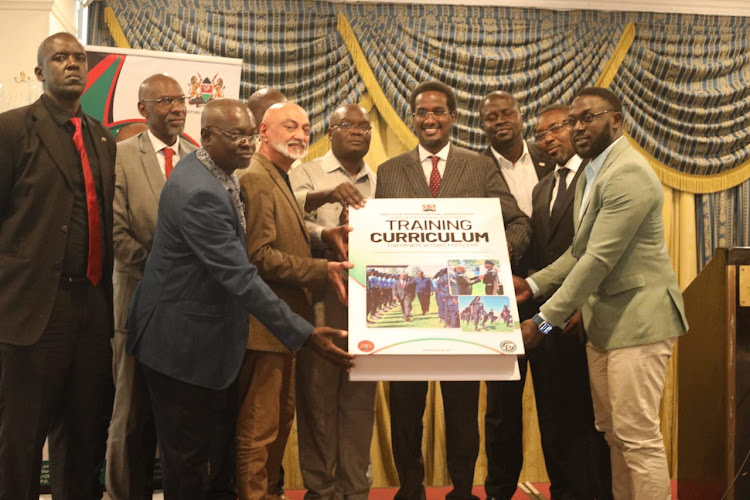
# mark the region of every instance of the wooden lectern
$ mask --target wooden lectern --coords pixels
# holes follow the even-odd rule
[[[690,330],[678,343],[678,427],[678,499],[683,500],[720,500],[743,464],[750,448],[750,248],[716,249],[714,258],[683,293]],[[750,500],[750,460],[744,466],[727,500]]]

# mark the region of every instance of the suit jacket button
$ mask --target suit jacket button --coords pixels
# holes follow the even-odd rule
[[[66,224],[62,225],[60,229],[62,233],[67,233],[68,229],[68,225],[64,225]]]

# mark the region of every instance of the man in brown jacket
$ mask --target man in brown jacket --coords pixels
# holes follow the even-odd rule
[[[327,282],[336,289],[342,302],[346,294],[340,272],[352,266],[347,262],[332,262],[311,257],[310,238],[304,223],[303,215],[296,201],[288,179],[288,172],[293,162],[306,155],[310,136],[310,124],[306,112],[295,103],[281,103],[268,108],[260,127],[261,143],[248,169],[240,178],[240,186],[247,204],[247,243],[249,258],[257,267],[260,275],[280,298],[286,301],[295,312],[312,322],[313,312],[309,288],[325,286]],[[237,425],[237,492],[241,500],[256,500],[273,496],[287,439],[293,422],[295,397],[295,356],[273,337],[261,324],[251,317],[251,335],[238,379],[238,388],[240,407]],[[328,230],[329,234],[346,230],[342,228]]]

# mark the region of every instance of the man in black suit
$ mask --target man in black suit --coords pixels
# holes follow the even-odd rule
[[[417,148],[387,161],[379,167],[376,198],[417,198],[498,197],[501,203],[510,255],[512,260],[525,253],[531,238],[530,221],[520,209],[502,181],[499,170],[486,157],[450,144],[451,131],[456,119],[456,100],[452,89],[441,83],[432,81],[419,84],[412,92],[410,99],[411,110],[414,114],[414,128],[419,140]],[[428,382],[390,382],[390,400],[392,443],[395,463],[400,481],[400,488],[395,496],[396,500],[419,500],[425,498],[423,457],[421,453],[423,417]],[[473,499],[472,490],[474,469],[479,447],[477,419],[479,382],[465,381],[461,382],[441,382],[446,428],[447,465],[454,489],[445,497],[453,500]]]
[[[554,333],[545,336],[541,343],[527,354],[532,369],[539,425],[545,462],[551,483],[550,490],[553,498],[561,500],[600,500],[612,498],[609,448],[602,434],[595,427],[588,372],[583,324],[576,321],[564,334]],[[565,124],[569,110],[568,106],[552,105],[542,110],[538,118],[536,138],[557,164],[554,173],[543,178],[534,189],[532,221],[534,232],[530,263],[533,269],[543,269],[563,254],[572,243],[574,231],[573,210],[575,187],[585,165],[575,152],[571,138],[571,129]]]
[[[529,217],[532,213],[532,191],[539,180],[552,171],[554,163],[538,145],[525,142],[523,137],[524,117],[517,101],[512,95],[502,91],[495,91],[485,97],[480,108],[481,124],[490,144],[483,154],[493,159],[505,183],[521,209]],[[521,377],[519,381],[487,381],[487,408],[485,418],[485,445],[488,462],[488,472],[485,482],[485,490],[489,498],[509,500],[515,492],[523,461],[522,436],[522,401],[526,370],[526,357],[520,357],[518,361]],[[529,255],[521,255],[513,264],[514,275],[526,276],[529,265]],[[534,313],[532,306],[522,305],[518,307],[521,320],[531,318]]]
[[[0,114],[0,329],[0,499],[38,499],[42,447],[49,433],[52,489],[54,499],[98,499],[102,493],[97,480],[103,457],[108,417],[112,405],[111,338],[113,327],[112,304],[112,206],[114,187],[115,140],[99,122],[81,112],[80,98],[86,86],[87,58],[84,48],[71,34],[59,33],[46,38],[39,47],[36,78],[43,83],[44,95],[31,105]]]

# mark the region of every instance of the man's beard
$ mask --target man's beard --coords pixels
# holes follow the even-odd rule
[[[271,145],[277,152],[286,157],[295,160],[299,160],[303,158],[307,155],[308,145],[301,141],[291,141],[287,143],[277,142],[271,142]],[[290,145],[300,145],[304,146],[304,150],[300,153],[293,153],[290,149]]]

